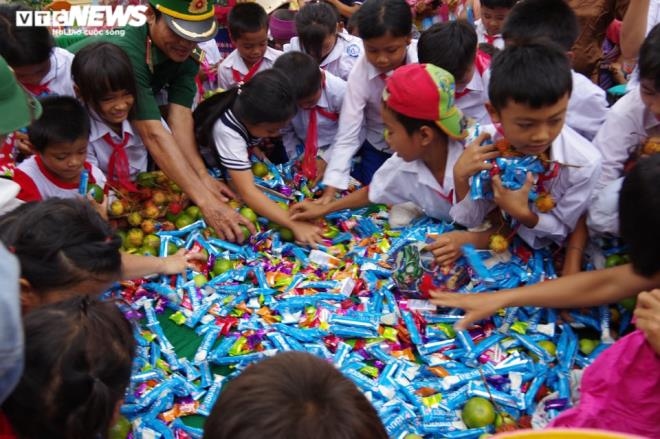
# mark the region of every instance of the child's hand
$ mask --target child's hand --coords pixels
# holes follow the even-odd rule
[[[29,140],[28,134],[20,131],[15,131],[15,144],[19,151],[23,154],[27,156],[32,155],[34,150],[33,146]]]
[[[485,297],[479,294],[468,294],[441,292],[437,290],[430,292],[431,297],[430,301],[434,304],[438,306],[463,309],[466,313],[462,319],[455,323],[454,327],[458,330],[468,329],[472,323],[486,318],[497,312],[497,310],[504,307],[505,303],[499,299],[503,296],[497,293]]]
[[[86,194],[86,198],[99,215],[106,221],[108,221],[108,196],[104,196],[104,197],[101,203],[98,203],[91,194]]]
[[[205,262],[206,259],[204,254],[200,252],[189,252],[185,249],[180,249],[173,255],[167,257],[161,258],[161,265],[159,271],[160,274],[170,275],[179,274],[185,274],[187,268],[194,268],[193,261]]]
[[[335,198],[335,197],[337,190],[336,188],[329,186],[327,186],[324,190],[324,191],[321,197],[313,201],[315,203],[323,205],[331,203]]]
[[[289,211],[291,219],[297,221],[304,221],[313,220],[325,216],[327,212],[325,205],[320,204],[314,201],[307,200],[296,204],[291,207]]]
[[[637,300],[637,305],[634,314],[637,319],[636,324],[637,328],[644,333],[646,339],[652,347],[655,352],[660,355],[660,289],[655,289],[649,292],[643,292],[638,295]]]
[[[538,222],[538,216],[532,212],[529,206],[529,193],[533,184],[533,179],[532,174],[528,171],[524,185],[519,190],[511,190],[504,187],[499,175],[495,175],[492,179],[492,184],[494,196],[494,200],[500,209],[506,212],[522,224],[531,228],[535,227]]]
[[[492,168],[492,164],[485,161],[496,158],[500,153],[494,145],[480,145],[491,137],[485,132],[480,134],[477,138],[466,147],[462,153],[454,166],[453,171],[455,179],[467,180],[473,175],[482,170],[488,170]]]
[[[321,243],[323,238],[321,235],[321,228],[313,224],[306,222],[298,221],[294,221],[294,224],[291,228],[294,234],[295,238],[298,243],[311,245],[314,248],[316,243]]]
[[[316,162],[317,170],[316,178],[312,181],[311,187],[313,187],[317,186],[322,179],[324,175],[325,170],[327,166],[327,162],[321,158],[317,158]]]
[[[451,264],[459,258],[461,257],[462,253],[461,247],[469,241],[467,238],[467,232],[455,231],[440,235],[430,244],[426,248],[426,250],[431,251],[435,258],[436,263],[441,266]]]

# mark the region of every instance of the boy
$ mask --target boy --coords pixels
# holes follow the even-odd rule
[[[387,130],[386,140],[395,153],[376,172],[371,184],[343,198],[324,205],[309,201],[292,206],[291,211],[294,219],[313,219],[341,209],[363,207],[371,202],[394,205],[411,201],[429,216],[443,220],[448,220],[454,192],[452,168],[464,149],[460,140],[465,136],[463,115],[453,103],[453,77],[447,72],[431,64],[410,64],[399,68],[388,78],[383,95],[381,114]]]
[[[514,44],[540,38],[546,38],[560,45],[565,51],[567,56],[572,59],[573,55],[571,49],[579,34],[579,29],[576,15],[564,0],[527,0],[518,3],[513,7],[502,28],[502,34],[507,44]],[[571,70],[573,85],[573,92],[570,98],[566,118],[566,124],[589,140],[593,139],[605,119],[608,107],[605,91],[600,88],[583,75]]]
[[[86,161],[90,127],[89,116],[82,105],[73,97],[53,96],[42,99],[41,103],[43,110],[42,117],[29,126],[28,135],[33,146],[35,155],[22,162],[15,171],[14,179],[22,188],[17,197],[24,201],[37,201],[54,197],[65,198],[74,198],[79,196],[78,188],[83,170],[87,170],[89,174],[89,182],[104,187],[106,179],[101,170]]]
[[[294,51],[283,54],[275,63],[273,68],[281,70],[287,77],[293,79],[291,83],[298,110],[291,122],[283,132],[283,143],[290,160],[297,156],[296,149],[299,144],[304,145],[303,172],[313,181],[323,170],[317,173],[317,167],[324,167],[325,161],[317,159],[317,155],[321,155],[333,141],[337,132],[339,112],[343,101],[346,85],[344,81],[328,72],[322,71],[317,63],[311,56],[301,52]],[[304,172],[309,171],[310,166],[314,172]]]
[[[421,35],[418,44],[418,57],[420,63],[430,63],[446,70],[454,76],[456,83],[455,104],[464,114],[482,125],[490,124],[491,122],[485,107],[488,98],[486,85],[483,79],[484,66],[476,63],[477,47],[477,35],[472,27],[466,21],[453,21],[433,25]]]
[[[250,439],[264,436],[265,431],[271,439],[294,439],[323,438],[327,439],[358,438],[387,439],[387,434],[376,412],[367,399],[352,382],[326,361],[307,353],[291,351],[282,353],[247,367],[239,376],[227,384],[223,389],[205,424],[203,437],[207,439]]]
[[[658,243],[660,239],[660,200],[657,189],[657,182],[660,177],[660,156],[656,155],[640,162],[623,181],[619,202],[619,212],[622,236],[628,245],[631,264],[573,275],[516,289],[487,294],[461,294],[432,292],[432,302],[438,306],[464,309],[466,313],[463,319],[456,324],[456,329],[467,329],[471,323],[487,318],[501,308],[525,306],[560,308],[580,308],[612,303],[638,295],[635,313],[637,330],[619,340],[606,350],[585,370],[580,387],[581,398],[578,405],[564,412],[552,421],[552,427],[595,428],[622,432],[641,437],[659,437],[660,398],[657,390],[660,385],[660,288],[660,257]]]
[[[611,108],[603,125],[594,139],[593,143],[603,156],[603,169],[594,194],[594,198],[589,210],[587,225],[592,232],[618,235],[618,194],[623,178],[626,162],[638,153],[652,153],[642,146],[648,138],[660,136],[660,25],[656,25],[651,31],[641,47],[639,61],[640,85],[628,93]]]
[[[568,59],[558,46],[550,44],[532,43],[525,45],[508,47],[494,57],[487,107],[493,122],[499,125],[497,129],[482,127],[492,135],[501,134],[515,152],[525,155],[546,157],[545,162],[548,172],[544,173],[545,181],[534,181],[529,173],[524,184],[518,191],[504,188],[498,174],[493,177],[494,200],[473,200],[468,194],[468,179],[477,172],[492,167],[484,163],[479,146],[468,146],[454,168],[457,204],[452,207],[451,215],[455,221],[467,227],[476,227],[482,223],[490,210],[497,206],[514,221],[517,234],[533,248],[540,248],[552,243],[562,244],[588,206],[590,196],[599,176],[601,159],[599,152],[588,141],[564,124],[564,120],[572,87],[571,72]],[[535,182],[539,192],[543,189],[551,196],[556,205],[548,211],[542,211],[527,199]],[[555,176],[549,171],[553,166],[559,166]]]
[[[218,68],[218,84],[220,88],[227,89],[241,82],[247,82],[258,72],[271,68],[277,58],[282,53],[268,46],[268,16],[263,7],[256,3],[240,3],[233,7],[229,14],[228,23],[230,38],[236,49],[223,60]]]
[[[487,44],[499,50],[504,49],[504,40],[501,35],[502,27],[510,11],[518,1],[516,0],[480,0],[480,14],[481,18],[475,22],[476,31],[479,44]]]

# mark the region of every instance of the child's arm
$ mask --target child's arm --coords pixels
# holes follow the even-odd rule
[[[324,204],[308,200],[298,203],[291,207],[290,212],[292,220],[299,220],[303,221],[316,219],[324,216],[332,212],[345,209],[354,209],[366,206],[370,204],[368,193],[369,187],[364,187],[359,190],[352,193],[344,197],[326,204]]]
[[[469,179],[474,175],[482,170],[491,170],[492,164],[486,161],[497,157],[499,153],[494,145],[482,145],[482,143],[490,138],[490,134],[486,132],[482,132],[479,136],[466,147],[453,167],[454,185],[456,201],[460,202],[469,192],[470,188]]]
[[[193,261],[204,261],[205,256],[201,253],[187,253],[185,249],[181,249],[173,255],[166,257],[145,256],[132,254],[123,252],[121,254],[122,269],[121,278],[124,280],[128,280],[140,278],[154,274],[174,274],[185,273],[186,268],[193,267],[189,264]]]
[[[326,1],[334,6],[338,10],[339,14],[345,17],[350,18],[353,14],[359,10],[360,6],[358,5],[352,5],[350,6],[343,3],[339,0],[324,0]]]
[[[622,21],[620,33],[620,47],[623,59],[637,59],[639,51],[646,35],[648,16],[650,4],[650,0],[638,0],[630,2]]]
[[[649,292],[643,292],[638,295],[637,300],[637,305],[634,314],[637,319],[635,323],[638,329],[642,331],[655,352],[660,356],[660,289],[655,289]]]
[[[653,288],[660,284],[660,273],[650,278],[643,277],[633,272],[631,263],[607,269],[581,273],[515,289],[497,292],[490,294],[485,293],[469,294],[461,293],[431,292],[432,302],[438,306],[460,308],[466,311],[464,318],[456,324],[457,328],[466,329],[474,322],[488,317],[501,308],[520,306],[530,306],[560,308],[576,308],[594,306],[615,302],[634,295],[641,291]]]
[[[584,248],[588,239],[588,231],[586,223],[586,214],[581,216],[577,223],[574,231],[570,234],[565,247],[565,257],[562,270],[562,276],[566,276],[572,274],[579,273],[582,268],[582,261],[584,252]]]
[[[299,242],[307,244],[312,244],[320,242],[322,238],[319,227],[309,223],[292,220],[287,212],[261,192],[254,184],[254,178],[251,170],[235,170],[229,169],[229,174],[234,183],[239,194],[245,203],[257,213],[280,225],[291,229]]]

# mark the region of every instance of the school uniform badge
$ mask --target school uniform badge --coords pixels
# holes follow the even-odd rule
[[[346,53],[351,57],[358,57],[360,54],[360,49],[358,45],[356,44],[350,44],[346,49]]]

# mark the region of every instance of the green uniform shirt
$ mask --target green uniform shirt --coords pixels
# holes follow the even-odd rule
[[[167,90],[168,102],[177,104],[191,108],[197,90],[195,80],[199,66],[191,57],[182,63],[171,61],[155,44],[151,44],[152,74],[146,60],[147,42],[147,25],[139,27],[126,27],[124,36],[116,35],[104,35],[86,38],[66,48],[74,53],[90,43],[104,41],[113,43],[122,48],[130,58],[134,71],[138,91],[135,120],[157,120],[162,117],[155,96],[162,89]]]

